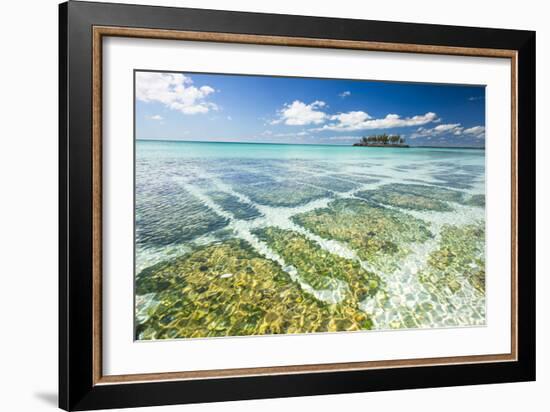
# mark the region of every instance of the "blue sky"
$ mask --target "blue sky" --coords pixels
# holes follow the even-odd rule
[[[151,72],[138,71],[135,75],[136,99],[136,138],[149,139],[303,144],[351,144],[361,137],[379,133],[400,134],[411,145],[460,146],[485,146],[485,88],[480,86],[439,85],[372,81],[213,74]]]

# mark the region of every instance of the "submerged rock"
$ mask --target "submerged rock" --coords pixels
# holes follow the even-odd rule
[[[380,280],[378,276],[363,269],[357,261],[343,258],[323,249],[318,245],[304,236],[295,232],[274,227],[259,229],[254,232],[260,240],[265,242],[289,264],[296,268],[300,278],[317,290],[334,289],[339,283],[344,282],[348,289],[345,296],[346,304],[357,308],[358,303],[367,297],[376,294]]]
[[[294,216],[293,221],[323,238],[341,241],[355,251],[360,258],[378,267],[390,271],[397,268],[398,260],[410,252],[407,244],[413,242],[423,242],[432,237],[427,224],[421,220],[404,213],[357,199],[339,199],[329,203],[327,208],[318,209]]]
[[[421,185],[415,184],[388,184],[380,187],[374,190],[360,191],[355,196],[374,202],[407,209],[416,210],[449,211],[454,209],[446,202],[462,202],[464,196],[461,192],[434,186]]]
[[[485,195],[483,194],[478,194],[477,195],[473,195],[464,203],[472,206],[485,207]]]
[[[323,197],[331,196],[330,192],[322,188],[315,187],[289,180],[278,182],[274,182],[270,184],[239,185],[235,186],[236,190],[244,194],[258,204],[276,207],[292,207],[304,204]]]
[[[372,327],[368,316],[348,304],[334,305],[323,303],[304,291],[275,263],[259,255],[246,241],[234,239],[199,248],[183,257],[156,265],[141,272],[136,279],[136,295],[146,295],[156,303],[140,313],[135,333],[137,339],[158,339],[296,333],[302,333],[367,329]],[[201,271],[206,265],[207,271]]]
[[[428,259],[426,268],[419,274],[419,278],[430,291],[456,293],[462,289],[464,282],[469,282],[478,293],[485,295],[485,229],[482,223],[476,225],[456,226],[447,225],[442,228],[440,245],[438,249],[431,253]]]

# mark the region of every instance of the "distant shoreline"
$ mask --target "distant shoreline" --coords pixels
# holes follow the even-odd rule
[[[246,142],[224,141],[211,141],[189,140],[163,139],[138,138],[134,141],[151,142],[183,143],[192,143],[235,144],[244,144],[267,145],[303,146],[317,146],[354,147],[349,144],[337,144],[303,143],[297,144],[293,143],[269,142]],[[448,149],[466,149],[483,150],[486,148],[484,147],[463,146],[465,147],[457,146],[421,146],[423,145],[413,146],[407,146],[412,149],[419,148]],[[390,147],[389,144],[380,147]]]

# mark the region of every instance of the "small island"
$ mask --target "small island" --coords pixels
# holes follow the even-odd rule
[[[354,143],[353,146],[374,147],[394,147],[407,148],[410,146],[405,143],[405,139],[399,135],[391,135],[384,134],[380,135],[365,136],[361,138],[360,142]]]

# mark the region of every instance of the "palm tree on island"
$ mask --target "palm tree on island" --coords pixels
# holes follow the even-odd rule
[[[379,135],[363,136],[359,142],[353,144],[353,146],[381,147],[403,147],[408,148],[409,146],[405,143],[405,139],[399,135],[388,135],[386,133]]]

